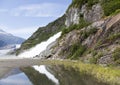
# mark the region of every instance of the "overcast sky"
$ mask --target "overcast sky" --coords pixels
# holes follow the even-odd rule
[[[31,36],[32,33],[38,29],[38,27],[44,26],[48,24],[50,22],[56,19],[64,14],[67,8],[71,2],[73,0],[0,0],[0,29],[2,29],[7,32],[12,33],[12,34],[23,38],[27,38],[26,39]]]

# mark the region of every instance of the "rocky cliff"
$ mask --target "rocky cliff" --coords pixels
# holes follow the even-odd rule
[[[63,33],[62,37],[59,39],[57,44],[52,49],[52,53],[53,57],[51,58],[59,58],[66,59],[66,58],[73,59],[80,59],[85,62],[90,63],[109,64],[107,65],[114,64],[120,64],[120,16],[119,9],[120,11],[120,6],[115,10],[116,9],[112,8],[116,11],[111,12],[108,16],[105,10],[108,9],[110,4],[112,5],[111,1],[112,2],[115,1],[119,1],[116,3],[120,5],[120,2],[120,1],[116,0],[109,0],[105,5],[102,0],[98,2],[97,2],[89,7],[89,3],[85,3],[79,6],[75,5],[74,6],[72,2],[72,6],[70,6],[66,13],[66,18],[65,25],[67,26]],[[80,1],[78,0],[73,0],[73,2],[76,1]],[[114,3],[113,7],[115,5]],[[88,23],[90,24],[85,24]],[[108,7],[107,5],[108,3]],[[104,6],[106,5],[106,7]],[[110,7],[111,9],[111,6]]]
[[[53,53],[53,58],[60,58],[64,59],[68,58],[73,59],[81,59],[86,62],[96,63],[103,64],[108,64],[119,63],[120,57],[120,53],[119,55],[120,49],[120,14],[118,14],[118,15],[104,19],[98,21],[93,23],[90,25],[81,29],[77,30],[70,31],[69,33],[63,35],[62,38],[59,39],[57,44],[54,47],[52,51]]]
[[[61,36],[52,47],[48,47],[50,52],[48,56],[51,58],[74,59],[79,59],[85,62],[89,63],[108,64],[108,65],[112,64],[119,65],[120,63],[120,1],[118,0],[73,0],[72,4],[69,7],[64,16],[44,27],[36,32],[24,43],[23,44],[20,50],[26,49],[28,45],[28,47],[34,46],[35,44],[40,43],[43,39],[40,40],[39,38],[43,37],[46,35],[50,34],[54,34],[59,31],[62,31],[62,35]],[[45,38],[45,39],[49,39],[47,38],[49,37]],[[41,55],[40,53],[39,57]]]

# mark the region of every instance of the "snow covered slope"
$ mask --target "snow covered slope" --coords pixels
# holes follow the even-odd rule
[[[46,50],[47,46],[53,42],[58,38],[61,36],[61,32],[58,32],[58,33],[51,37],[46,41],[42,42],[34,47],[20,54],[18,57],[25,58],[32,58],[37,55],[39,55],[42,51]]]

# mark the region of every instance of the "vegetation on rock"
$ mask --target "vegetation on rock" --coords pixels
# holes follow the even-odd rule
[[[117,34],[113,34],[108,37],[107,40],[111,42],[119,38],[120,38],[120,33],[115,33]]]
[[[118,13],[120,11],[116,12],[116,10],[120,10],[120,0],[73,0],[73,1],[69,8],[74,7],[79,8],[77,7],[82,7],[82,5],[87,4],[87,5],[89,8],[98,3],[100,3],[101,4],[104,11],[105,16],[108,16],[114,13]]]
[[[113,56],[115,63],[120,65],[120,48],[119,47],[115,49],[112,55],[113,55]]]
[[[120,0],[102,0],[102,5],[104,12],[105,16],[108,16],[114,13],[115,11],[116,13],[116,10],[120,9]]]
[[[62,35],[66,34],[72,31],[72,30],[76,30],[74,29],[78,30],[88,26],[89,24],[90,26],[90,23],[86,21],[82,18],[81,17],[80,22],[79,24],[74,24],[68,27],[63,29],[62,31]]]
[[[99,0],[73,0],[72,5],[71,3],[70,7],[80,7],[85,4],[87,3],[87,6],[90,7],[91,7],[95,4],[99,2]]]
[[[86,48],[85,46],[81,45],[78,43],[76,44],[72,44],[74,45],[70,46],[69,51],[70,49],[70,54],[68,56],[69,59],[79,59],[79,57],[81,57],[84,52],[85,52]]]

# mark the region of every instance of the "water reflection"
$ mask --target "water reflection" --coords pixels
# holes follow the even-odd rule
[[[89,75],[83,74],[85,73],[80,73],[78,70],[74,69],[71,67],[65,67],[61,65],[62,66],[58,65],[50,66],[39,65],[41,66],[35,65],[35,66],[27,67],[24,68],[24,67],[13,69],[11,71],[10,67],[9,70],[6,71],[6,75],[3,71],[4,75],[5,74],[0,80],[0,85],[109,85],[104,83],[101,82]],[[2,75],[1,71],[0,74],[1,75]]]
[[[48,78],[45,74],[41,74],[40,72],[36,70],[32,67],[28,67],[24,68],[21,68],[21,69],[27,76],[32,83],[34,85],[55,85],[55,83]],[[41,70],[42,70],[42,69],[41,68]]]
[[[32,85],[28,78],[27,77],[24,73],[20,73],[20,74],[15,75],[7,77],[8,78],[2,79],[0,81],[0,85]]]
[[[55,76],[47,70],[47,67],[43,65],[39,66],[35,65],[37,66],[33,66],[33,68],[37,71],[42,74],[45,74],[47,78],[51,80],[57,85],[59,85],[59,82],[57,78],[55,78]]]

